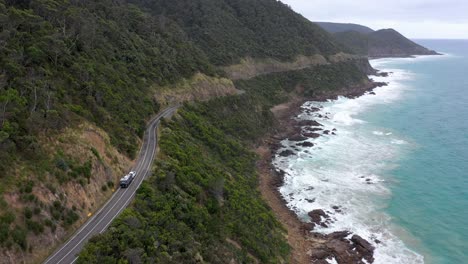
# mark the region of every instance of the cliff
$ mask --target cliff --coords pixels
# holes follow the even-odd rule
[[[326,23],[318,22],[318,25],[320,25],[334,36],[338,42],[347,47],[353,52],[357,54],[366,55],[372,58],[387,57],[407,57],[415,55],[438,55],[437,52],[428,49],[408,39],[394,29],[383,29],[375,31],[364,26],[353,24],[331,23]]]

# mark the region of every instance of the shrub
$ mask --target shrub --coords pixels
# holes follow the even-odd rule
[[[25,221],[27,222],[26,223],[27,229],[33,232],[37,235],[42,233],[44,230],[44,226],[40,223],[29,219]]]
[[[32,217],[33,213],[33,211],[28,207],[27,206],[24,210],[24,215],[26,219],[30,219]]]
[[[12,234],[13,241],[19,245],[23,250],[26,250],[27,248],[27,244],[26,235],[27,237],[26,231],[22,228],[18,226],[16,226],[13,229],[11,234]]]

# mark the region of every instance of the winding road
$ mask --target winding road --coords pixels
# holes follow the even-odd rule
[[[143,138],[143,143],[138,157],[132,170],[136,172],[136,176],[132,183],[129,187],[124,189],[118,188],[113,195],[103,207],[92,217],[66,242],[53,253],[49,258],[45,260],[44,264],[68,264],[73,263],[77,260],[77,256],[87,241],[94,235],[104,232],[111,223],[128,205],[133,198],[137,190],[143,181],[150,173],[155,154],[158,141],[156,133],[156,129],[159,125],[161,118],[171,116],[177,110],[178,106],[174,106],[166,109],[156,116],[149,122]]]

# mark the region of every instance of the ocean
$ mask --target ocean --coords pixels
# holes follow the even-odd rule
[[[317,120],[323,125],[322,130],[336,131],[308,141],[313,143],[314,147],[299,147],[295,142],[283,141],[284,149],[293,149],[296,155],[285,157],[277,155],[273,162],[275,167],[286,172],[284,184],[279,190],[289,205],[303,220],[308,220],[307,213],[314,209],[322,209],[330,215],[333,221],[328,227],[319,227],[316,231],[324,233],[347,230],[362,236],[375,246],[375,263],[468,263],[468,40],[417,40],[418,43],[444,54],[440,56],[422,56],[415,58],[398,58],[371,60],[373,67],[391,74],[387,77],[370,76],[376,81],[387,82],[388,86],[380,87],[374,90],[375,94],[370,93],[354,99],[341,98],[326,102],[308,102],[303,105],[304,112],[296,118]],[[317,112],[306,111],[319,107]]]

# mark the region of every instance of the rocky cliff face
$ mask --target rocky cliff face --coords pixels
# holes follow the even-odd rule
[[[367,74],[368,75],[373,75],[377,74],[377,70],[373,68],[370,64],[368,59],[366,58],[358,58],[354,60],[356,65],[359,69],[361,71]]]

